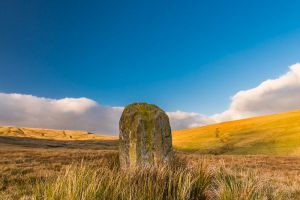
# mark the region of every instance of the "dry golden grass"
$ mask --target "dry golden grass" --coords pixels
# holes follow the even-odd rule
[[[68,199],[114,199],[118,199],[121,195],[123,199],[129,199],[135,195],[138,199],[145,195],[145,199],[160,199],[161,195],[158,191],[170,193],[168,198],[172,199],[175,194],[177,199],[198,199],[194,195],[203,196],[200,198],[209,199],[253,199],[269,196],[279,199],[293,199],[300,198],[300,157],[272,156],[255,156],[203,155],[192,153],[177,152],[176,169],[167,168],[140,169],[134,172],[123,172],[118,169],[118,161],[117,142],[113,140],[95,140],[69,141],[6,137],[2,136],[0,140],[0,199],[66,199],[64,195],[70,195]],[[164,180],[170,180],[175,181],[164,190]],[[192,179],[203,175],[211,177],[208,179]],[[199,166],[205,166],[204,171],[198,171]],[[124,189],[123,193],[121,189],[115,189],[117,184]],[[246,196],[242,197],[238,195],[242,192]],[[145,188],[140,192],[139,187]],[[107,192],[102,191],[104,186]],[[205,191],[201,190],[205,187]]]
[[[149,197],[143,199],[159,199],[158,191],[165,191],[166,188],[162,190],[165,178],[176,181],[170,186],[175,193],[182,196],[176,199],[186,199],[190,191],[199,192],[204,180],[197,180],[198,187],[193,184],[194,173],[199,173],[199,166],[205,166],[202,176],[209,176],[210,180],[205,190],[205,199],[233,199],[228,197],[232,196],[236,197],[241,190],[246,195],[255,196],[239,199],[255,199],[256,195],[261,196],[271,196],[278,199],[297,199],[300,194],[300,157],[270,156],[251,156],[205,155],[177,152],[176,169],[156,168],[150,170],[146,169],[140,169],[134,172],[126,173],[118,170],[118,155],[115,142],[105,146],[98,144],[92,144],[88,141],[70,141],[68,145],[62,147],[25,145],[0,143],[0,199],[70,199],[108,199],[109,195],[125,195],[122,199],[129,199],[130,195],[140,195],[138,199],[145,195]],[[112,185],[107,189],[110,193],[104,193],[101,188],[108,184]],[[114,190],[117,183],[122,185],[124,192],[118,192],[121,188]],[[52,142],[56,145],[57,141],[46,141],[48,145]],[[177,184],[184,184],[178,188]],[[142,187],[142,191],[135,191]],[[169,198],[175,197],[170,194]],[[231,187],[236,188],[231,191]],[[100,196],[105,194],[108,196]]]
[[[177,152],[174,164],[170,167],[139,168],[132,171],[123,171],[118,168],[118,141],[116,137],[104,136],[98,136],[87,132],[8,127],[0,127],[0,200],[21,199],[83,199],[184,199],[217,199],[230,200],[237,199],[241,200],[264,199],[300,199],[300,159],[299,155],[300,139],[300,111],[286,113],[224,123],[187,130],[178,131],[173,134],[173,144]]]
[[[73,163],[80,163],[84,159],[89,165],[92,161],[96,166],[103,161],[107,157],[112,158],[116,156],[117,142],[114,137],[106,136],[97,136],[88,133],[73,131],[67,133],[75,137],[72,138],[64,136],[59,136],[56,134],[62,134],[63,131],[42,129],[21,129],[25,134],[20,134],[20,128],[6,127],[1,127],[0,131],[0,200],[9,198],[6,194],[14,194],[9,196],[13,199],[17,199],[23,195],[23,191],[30,191],[30,188],[25,188],[34,184],[35,181],[45,179],[47,179],[56,175],[61,171],[61,169]],[[56,138],[54,140],[48,138]]]
[[[75,163],[81,162],[82,159],[91,160],[96,163],[101,161],[101,159],[107,155],[109,156],[115,151],[117,144],[115,140],[95,140],[73,141],[49,140],[14,137],[6,137],[2,136],[0,139],[0,190],[7,191],[20,191],[16,188],[24,187],[24,185],[31,184],[27,182],[55,175],[65,166]]]

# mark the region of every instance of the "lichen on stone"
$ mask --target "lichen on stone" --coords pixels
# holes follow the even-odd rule
[[[164,111],[157,106],[145,103],[135,103],[127,106],[124,110],[121,117],[119,125],[120,131],[120,162],[122,167],[129,167],[138,165],[149,165],[156,164],[153,162],[169,162],[173,154],[172,149],[172,143],[171,130],[168,117]]]

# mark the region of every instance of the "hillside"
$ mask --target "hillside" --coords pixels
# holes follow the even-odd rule
[[[1,127],[0,128],[0,136],[19,137],[23,137],[39,139],[58,140],[92,140],[113,139],[116,138],[112,136],[98,135],[91,133],[83,131],[65,130],[44,129],[40,128],[22,128],[7,126],[3,126]]]
[[[29,149],[34,148],[45,149],[58,148],[80,150],[78,149],[95,150],[113,150],[117,149],[118,144],[117,137],[100,135],[96,135],[88,132],[81,131],[59,130],[48,129],[34,128],[26,128],[10,127],[4,126],[0,128],[0,148],[8,150],[9,149],[14,151],[18,149],[22,151],[24,147]]]
[[[223,154],[256,154],[279,155],[300,155],[300,110],[270,115],[222,123],[201,127],[184,130],[176,131],[173,134],[173,146],[179,150],[189,151],[202,153]]]
[[[227,122],[201,127],[176,131],[173,132],[173,145],[176,150],[209,154],[242,154],[240,155],[251,154],[278,155],[300,155],[300,110],[240,120]],[[47,129],[6,127],[4,126],[0,128],[0,144],[9,144],[25,146],[56,147],[80,148],[117,149],[118,141],[116,136],[112,136],[98,135],[82,131],[58,130]]]

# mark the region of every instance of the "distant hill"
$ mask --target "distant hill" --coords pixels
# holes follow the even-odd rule
[[[0,128],[0,136],[19,137],[33,138],[37,139],[58,140],[109,140],[116,139],[116,137],[112,136],[98,135],[91,133],[83,131],[65,130],[44,129],[40,128],[22,128],[7,126],[3,126],[1,127]]]
[[[34,128],[23,128],[2,126],[0,129],[0,149],[13,150],[27,148],[34,148],[51,149],[56,148],[71,149],[102,150],[117,150],[118,144],[117,137],[111,136],[97,135],[92,133],[81,131],[59,130],[48,129]]]
[[[190,151],[202,153],[223,154],[256,154],[279,155],[300,155],[300,110],[294,111],[240,120],[227,122],[201,127],[176,131],[173,134],[173,145],[177,150]]]
[[[176,131],[173,132],[173,146],[176,150],[201,153],[206,154],[237,154],[244,155],[249,154],[278,155],[293,155],[300,156],[300,110],[240,120],[227,122],[201,127]],[[54,146],[66,146],[71,148],[80,146],[86,148],[95,148],[99,149],[103,148],[116,149],[118,144],[118,136],[112,136],[98,135],[82,131],[58,130],[34,128],[21,128],[2,126],[0,130],[0,144],[13,144],[27,146],[32,146],[37,145],[49,147]]]

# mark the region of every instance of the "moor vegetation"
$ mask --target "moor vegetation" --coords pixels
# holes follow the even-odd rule
[[[244,156],[205,156],[177,152],[175,162],[170,166],[158,166],[146,168],[137,168],[130,170],[120,170],[117,150],[84,149],[79,147],[65,148],[37,148],[6,145],[2,145],[0,152],[1,156],[0,169],[0,199],[6,200],[13,199],[57,199],[61,200],[66,199],[74,200],[81,199],[89,200],[98,199],[196,199],[238,199],[242,200],[261,199],[300,199],[300,159],[296,157]]]
[[[161,199],[172,200],[210,199],[215,200],[289,200],[300,199],[300,110],[287,113],[284,113],[242,120],[173,132],[173,145],[176,157],[172,165],[166,166],[140,167],[129,170],[120,169],[118,155],[118,142],[116,137],[104,136],[99,136],[86,132],[7,127],[0,127],[0,200],[12,200],[16,199],[29,200],[66,200],[121,199],[128,200],[157,200]]]

